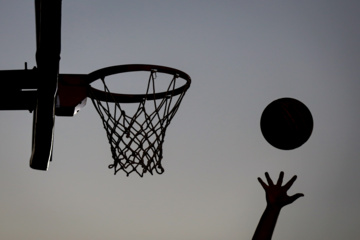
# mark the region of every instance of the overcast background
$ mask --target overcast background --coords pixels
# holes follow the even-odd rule
[[[212,1],[167,1],[64,0],[62,11],[62,48],[60,72],[86,74],[103,67],[121,64],[142,63],[163,65],[179,69],[189,74],[193,82],[167,132],[164,145],[164,175],[127,176],[120,172],[114,176],[108,165],[112,162],[109,145],[99,117],[90,100],[84,109],[73,118],[56,117],[54,157],[48,172],[32,170],[29,166],[31,147],[32,114],[25,111],[5,111],[0,113],[0,239],[68,239],[185,240],[251,239],[266,203],[264,192],[257,180],[267,170],[275,181],[280,171],[285,171],[285,181],[296,174],[298,179],[290,190],[289,195],[301,192],[306,195],[282,210],[272,239],[319,240],[357,239],[360,234],[359,151],[360,91],[360,2],[356,0]],[[35,64],[35,19],[34,0],[0,0],[0,70],[23,69],[26,61],[31,69]],[[291,151],[284,151],[273,148],[262,137],[259,125],[262,110],[272,101],[282,97],[296,98],[308,106],[314,117],[314,131],[309,141],[299,148]]]

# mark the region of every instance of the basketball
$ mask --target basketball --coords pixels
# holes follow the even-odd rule
[[[283,150],[293,150],[303,145],[311,136],[313,129],[313,119],[310,110],[301,101],[291,98],[281,98],[270,103],[263,111],[260,122],[261,131],[266,141],[274,147]]]

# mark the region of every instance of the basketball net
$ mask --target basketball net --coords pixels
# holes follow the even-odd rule
[[[165,171],[161,163],[163,156],[163,150],[162,146],[164,142],[165,134],[167,128],[176,113],[185,94],[186,90],[177,95],[171,94],[176,87],[176,81],[179,75],[175,74],[173,77],[166,92],[166,96],[162,99],[144,98],[138,105],[134,114],[129,115],[121,106],[119,102],[116,102],[106,84],[105,77],[100,78],[104,87],[103,91],[106,92],[109,99],[106,101],[100,101],[91,96],[91,88],[89,93],[95,108],[101,117],[106,134],[111,147],[111,151],[114,162],[108,166],[110,169],[114,169],[114,174],[121,170],[125,172],[128,177],[133,171],[142,176],[148,172],[151,174],[156,173],[161,174]],[[146,96],[150,96],[156,93],[155,86],[155,81],[157,74],[157,70],[151,70],[147,86]]]

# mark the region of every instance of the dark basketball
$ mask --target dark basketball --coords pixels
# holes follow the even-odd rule
[[[261,118],[260,125],[262,133],[267,142],[278,149],[287,150],[291,150],[299,147],[305,143],[311,136],[313,128],[313,119],[310,111],[303,103],[295,99],[289,98],[281,98],[270,103],[263,112]]]

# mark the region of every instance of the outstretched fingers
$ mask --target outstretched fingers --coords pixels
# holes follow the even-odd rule
[[[267,185],[266,185],[264,181],[259,177],[258,180],[264,189],[265,189],[269,186]]]
[[[281,186],[283,181],[284,173],[285,172],[281,171],[278,179],[277,184],[279,186]]]
[[[265,176],[269,185],[269,186],[273,186],[274,185],[272,180],[269,175],[268,172],[265,172]]]
[[[294,176],[284,185],[284,189],[287,190],[291,187],[297,178],[296,174],[295,176]]]
[[[299,198],[304,196],[304,194],[300,193],[298,193],[292,196],[287,196],[287,192],[289,189],[293,184],[297,178],[297,176],[296,175],[291,178],[284,186],[282,186],[284,177],[284,172],[280,172],[279,177],[275,186],[274,184],[268,173],[269,172],[265,172],[266,181],[262,180],[259,176],[258,180],[261,185],[265,191],[266,193],[266,198],[268,205],[272,206],[281,207],[281,208],[296,201]]]

